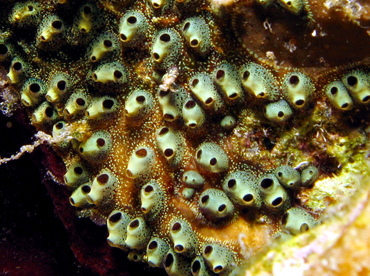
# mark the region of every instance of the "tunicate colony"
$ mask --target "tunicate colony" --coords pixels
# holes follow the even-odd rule
[[[71,190],[70,203],[84,214],[106,218],[109,245],[129,252],[127,258],[147,263],[150,267],[163,267],[169,275],[229,275],[243,260],[242,246],[232,239],[212,235],[216,232],[230,231],[233,238],[239,235],[232,227],[259,227],[261,217],[271,219],[271,237],[282,231],[295,235],[309,230],[319,224],[318,216],[304,206],[300,206],[297,196],[303,190],[311,189],[320,175],[319,168],[309,163],[298,168],[282,160],[266,169],[255,160],[248,160],[234,145],[234,140],[228,138],[243,119],[242,110],[249,109],[258,121],[272,129],[286,128],[302,112],[307,112],[316,99],[320,96],[310,75],[293,68],[283,74],[276,74],[273,68],[226,46],[228,42],[222,39],[225,26],[216,26],[219,18],[205,8],[208,3],[201,1],[152,1],[76,2],[57,3],[27,2],[6,4],[7,19],[1,30],[0,45],[0,67],[6,70],[9,86],[18,93],[22,106],[29,112],[32,124],[38,129],[50,134],[56,139],[63,136],[70,137],[53,144],[66,165],[64,180],[66,187]],[[370,102],[370,76],[362,70],[353,69],[330,81],[323,89],[327,102],[340,113],[359,108]],[[308,6],[302,1],[280,1],[255,1],[264,9],[277,5],[296,16],[309,14]],[[268,152],[275,145],[265,136],[262,148]],[[231,55],[221,52],[221,47],[231,51]]]

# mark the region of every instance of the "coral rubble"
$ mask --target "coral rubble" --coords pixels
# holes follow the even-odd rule
[[[369,190],[359,184],[370,172],[367,161],[368,149],[370,86],[368,47],[370,43],[370,34],[367,30],[369,6],[352,1],[245,1],[168,0],[108,1],[31,1],[15,3],[3,0],[0,23],[0,71],[1,111],[9,116],[18,108],[25,109],[38,132],[36,143],[21,148],[20,154],[2,158],[1,163],[14,159],[44,143],[50,143],[65,165],[64,188],[70,192],[70,204],[76,207],[78,216],[106,223],[108,244],[126,251],[128,259],[164,269],[170,275],[228,275],[260,268],[258,258],[269,252],[331,225],[329,214],[359,196],[358,189]],[[248,260],[256,260],[256,267]]]

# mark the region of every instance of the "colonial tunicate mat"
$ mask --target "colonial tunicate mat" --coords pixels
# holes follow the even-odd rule
[[[302,0],[239,1],[219,0],[140,0],[86,1],[51,0],[47,1],[1,1],[0,22],[0,59],[1,111],[9,117],[17,109],[25,109],[37,131],[34,144],[23,147],[11,157],[2,156],[1,163],[11,162],[43,143],[49,143],[65,165],[65,175],[60,181],[70,193],[70,204],[76,207],[76,215],[106,224],[108,245],[125,250],[130,260],[165,269],[169,275],[285,274],[289,271],[314,273],[309,262],[315,263],[327,248],[336,249],[333,237],[342,238],[342,228],[354,229],[352,224],[367,206],[368,176],[370,79],[368,50],[370,45],[370,5],[365,1],[334,0],[330,1]],[[338,260],[339,252],[332,252],[335,259],[320,263],[316,271],[369,273],[369,262]],[[352,247],[342,244],[349,253]]]

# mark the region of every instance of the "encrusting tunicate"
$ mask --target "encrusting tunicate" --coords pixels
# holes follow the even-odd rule
[[[127,213],[117,210],[113,210],[109,215],[107,221],[107,225],[109,236],[108,234],[107,240],[110,246],[120,248],[124,250],[127,250],[127,246],[125,242],[125,240],[127,237],[127,227],[131,220],[131,218]]]
[[[100,162],[106,159],[112,147],[112,140],[111,136],[108,132],[104,131],[97,131],[92,134],[86,141],[82,142],[79,146],[78,151],[82,158],[88,161],[93,163]]]
[[[288,188],[298,188],[301,182],[301,176],[298,170],[295,169],[289,166],[281,166],[275,169],[275,175],[278,179],[280,183],[284,186]]]
[[[304,107],[308,105],[309,100],[312,96],[313,92],[315,91],[315,87],[311,79],[306,75],[300,72],[290,72],[284,76],[284,79],[282,83],[282,90],[286,97],[288,102],[295,108],[299,109]]]
[[[141,209],[144,214],[151,219],[155,218],[156,215],[160,212],[163,207],[165,203],[165,194],[163,190],[159,184],[154,180],[152,180],[146,184],[141,188],[140,193],[141,205]]]
[[[186,99],[182,109],[182,114],[184,121],[185,125],[191,129],[196,129],[203,125],[205,121],[205,113],[198,103],[191,98],[187,98],[189,99]]]
[[[292,116],[293,112],[288,103],[284,100],[280,100],[277,102],[273,102],[266,105],[265,110],[265,116],[270,120],[276,123],[282,123],[286,121]]]
[[[202,249],[202,254],[207,263],[210,267],[213,272],[218,274],[220,273],[224,273],[227,275],[232,272],[231,271],[234,266],[235,266],[235,262],[233,258],[233,252],[228,249],[216,243],[212,243],[208,244],[205,244]],[[225,273],[227,271],[230,273]]]
[[[170,233],[171,239],[174,245],[173,246],[175,252],[187,256],[192,256],[195,252],[198,246],[196,236],[192,229],[190,225],[186,220],[182,219],[175,219],[170,222]]]
[[[222,190],[211,188],[203,191],[200,196],[199,201],[199,206],[201,211],[206,217],[212,221],[217,221],[221,219],[226,219],[232,217],[234,213],[235,209],[234,205],[232,203],[225,193]]]
[[[307,231],[312,228],[316,226],[318,223],[308,212],[300,208],[295,207],[287,210],[283,217],[282,222],[284,228],[288,230],[291,234],[295,235]]]
[[[155,37],[151,52],[151,56],[159,68],[167,68],[173,65],[178,61],[181,47],[181,39],[179,35],[176,30],[170,29],[164,29],[159,31]]]
[[[189,46],[197,52],[203,56],[205,56],[210,51],[211,47],[211,43],[210,30],[208,25],[202,17],[192,17],[185,20],[182,26],[182,32]]]
[[[347,110],[351,110],[353,107],[353,101],[349,94],[347,89],[343,83],[344,82],[338,81],[334,81],[332,82],[326,86],[325,91],[326,95],[332,104],[338,109],[346,111]]]
[[[213,74],[215,81],[221,88],[229,103],[233,103],[244,98],[244,94],[243,90],[241,86],[241,82],[237,71],[231,64],[227,63],[223,63],[215,68]]]
[[[350,93],[355,100],[360,103],[365,104],[369,103],[370,101],[370,79],[369,75],[361,70],[355,70],[353,71],[348,73],[343,76],[342,80],[344,84],[349,90]]]
[[[211,77],[207,74],[201,73],[196,73],[189,81],[189,86],[191,90],[194,94],[201,102],[205,108],[210,109],[217,111],[223,106],[223,101],[220,95],[219,95]]]
[[[162,267],[164,259],[170,247],[169,246],[167,242],[160,238],[156,237],[152,237],[148,243],[146,251],[147,257],[147,261],[150,267]]]
[[[148,30],[148,25],[146,17],[142,13],[138,11],[127,11],[123,16],[120,21],[119,30],[119,37],[124,46],[136,46],[142,42],[145,38],[146,34]]]
[[[230,199],[234,202],[242,206],[255,207],[260,207],[262,203],[262,200],[257,181],[255,180],[255,176],[250,173],[246,171],[236,171],[226,176],[224,180],[222,185],[223,189]]]
[[[132,153],[128,163],[126,171],[126,175],[131,178],[138,179],[146,179],[150,174],[155,161],[155,155],[154,150],[150,147],[143,146],[139,146]]]
[[[118,181],[116,177],[111,171],[107,169],[103,169],[94,179],[92,183],[90,192],[86,195],[87,201],[92,204],[99,205],[106,203],[112,195],[118,183]]]
[[[243,86],[245,90],[254,96],[259,99],[276,100],[279,95],[277,88],[277,83],[274,77],[270,71],[264,67],[260,65],[255,63],[250,62],[241,67],[240,72],[240,78]]]
[[[229,158],[225,152],[220,146],[215,143],[211,142],[204,142],[197,148],[196,153],[196,160],[199,165],[205,170],[209,172],[216,173],[223,172],[227,170],[229,166]]]
[[[125,240],[126,245],[131,249],[142,250],[146,248],[149,241],[151,237],[151,230],[149,226],[143,217],[136,217],[128,224],[127,229],[127,236]]]

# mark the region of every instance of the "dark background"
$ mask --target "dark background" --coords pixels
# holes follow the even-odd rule
[[[145,264],[127,262],[127,253],[118,249],[109,247],[106,241],[107,231],[105,226],[98,226],[89,219],[79,218],[75,215],[76,209],[69,205],[68,198],[70,193],[64,186],[54,182],[47,175],[46,166],[59,176],[63,175],[64,166],[48,145],[42,145],[30,154],[26,154],[19,159],[0,166],[0,275],[104,275],[165,275],[164,270],[149,270]],[[23,145],[32,143],[35,130],[29,125],[27,116],[21,111],[17,111],[13,117],[6,117],[0,114],[0,157],[7,157],[18,152],[19,148]]]

